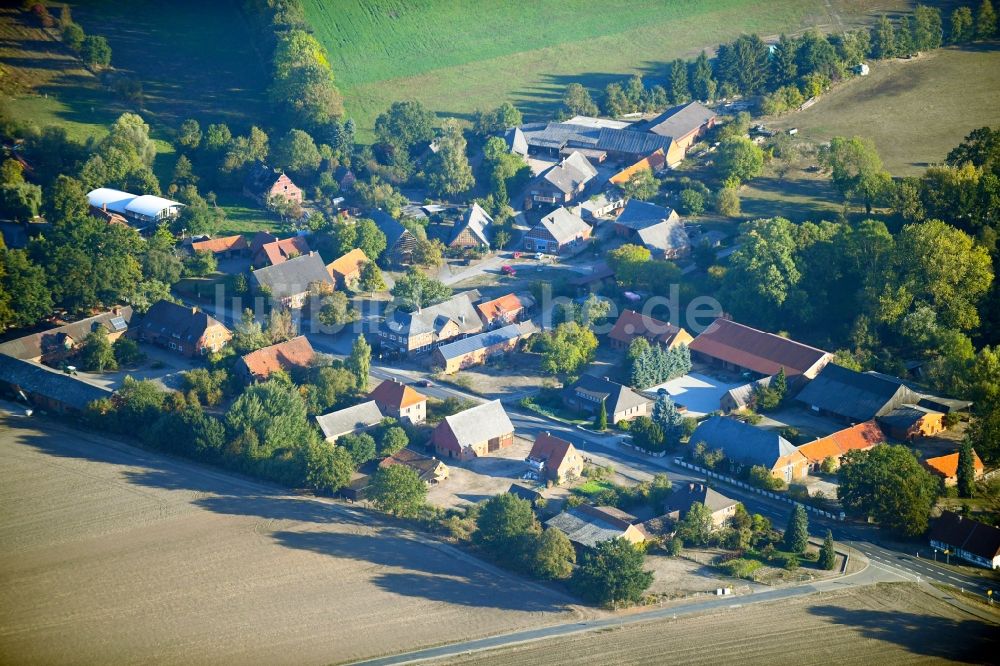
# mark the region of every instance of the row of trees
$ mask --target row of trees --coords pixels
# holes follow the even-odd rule
[[[85,64],[91,67],[106,67],[110,65],[112,51],[105,37],[94,35],[86,35],[81,26],[73,21],[71,10],[68,5],[63,5],[60,10],[58,25],[63,42],[72,50],[78,54]],[[43,26],[47,21],[42,18]]]
[[[640,389],[648,388],[686,374],[692,368],[689,348],[684,344],[668,349],[658,344],[651,344],[645,337],[638,337],[630,343],[626,356],[626,368],[631,386]]]

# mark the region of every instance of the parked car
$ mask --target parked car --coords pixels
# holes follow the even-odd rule
[[[512,253],[512,258],[517,259],[521,258],[522,256],[522,252],[520,251],[516,251]]]
[[[535,254],[535,259],[538,260],[542,260],[545,258],[545,254],[541,252],[539,252]]]
[[[501,274],[509,276],[516,276],[516,270],[510,265],[503,265],[501,268]]]
[[[426,388],[434,386],[434,384],[429,380],[423,379],[425,380],[419,380],[413,383],[416,386]]]

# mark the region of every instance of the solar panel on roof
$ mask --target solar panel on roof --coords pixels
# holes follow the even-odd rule
[[[110,324],[112,328],[115,332],[124,330],[128,327],[123,317],[117,316],[110,319]]]

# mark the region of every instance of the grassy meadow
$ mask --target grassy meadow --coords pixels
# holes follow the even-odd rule
[[[610,82],[638,72],[653,80],[662,76],[664,61],[677,57],[694,57],[701,50],[746,32],[774,35],[814,27],[831,30],[869,21],[877,13],[903,8],[908,3],[891,0],[876,3],[859,0],[834,0],[824,3],[801,0],[714,0],[710,3],[696,0],[540,0],[531,3],[491,1],[455,2],[441,0],[413,3],[402,0],[355,0],[333,3],[323,0],[305,0],[307,17],[317,37],[327,49],[349,113],[357,121],[362,139],[369,135],[376,116],[397,99],[418,99],[440,114],[467,119],[474,110],[513,100],[530,118],[548,114],[556,107],[567,84],[577,81],[597,92]]]

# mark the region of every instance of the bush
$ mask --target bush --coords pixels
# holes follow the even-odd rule
[[[703,213],[705,209],[705,195],[698,191],[693,189],[685,189],[681,191],[679,196],[681,205],[681,212],[687,215],[699,215]]]
[[[957,425],[961,421],[959,414],[955,412],[945,413],[942,419],[943,426],[946,428],[951,428]]]
[[[120,366],[130,366],[135,365],[141,362],[145,359],[145,354],[141,352],[138,345],[132,338],[122,337],[114,342],[113,347],[114,354],[117,361]]]
[[[684,545],[683,540],[675,536],[674,538],[668,539],[664,545],[664,548],[669,556],[678,556],[682,551]]]
[[[723,563],[719,567],[729,575],[733,577],[750,580],[754,580],[754,574],[763,566],[761,562],[755,560],[743,558],[738,558]]]

